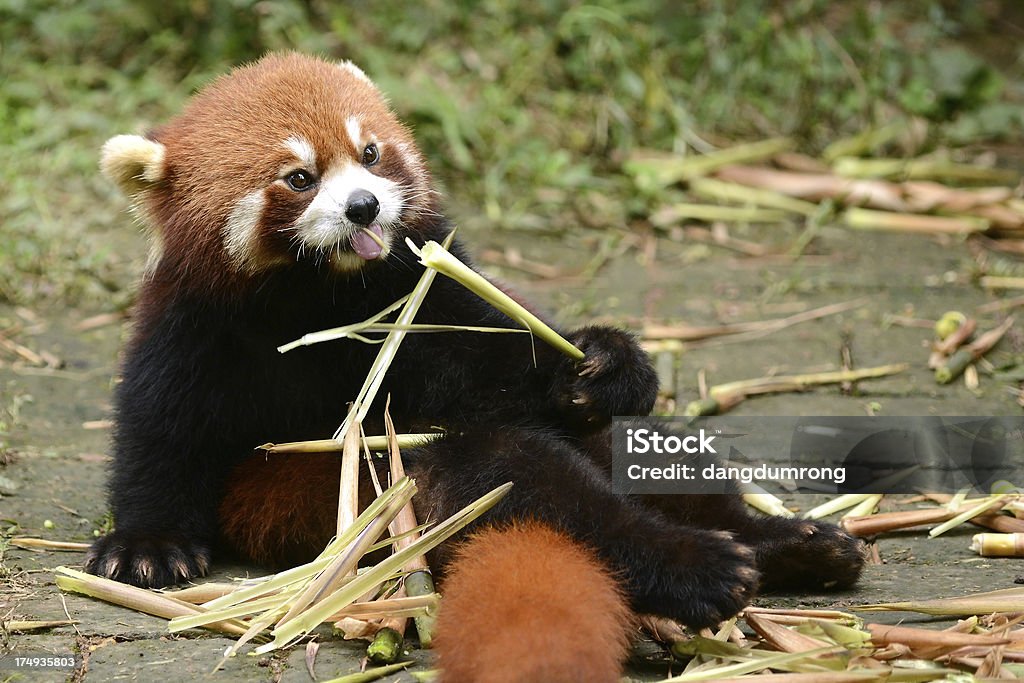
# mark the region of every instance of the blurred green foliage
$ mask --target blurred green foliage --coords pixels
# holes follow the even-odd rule
[[[112,134],[143,130],[173,114],[192,90],[232,65],[256,58],[267,50],[294,49],[354,59],[379,83],[415,130],[460,223],[472,229],[623,228],[642,205],[620,168],[624,157],[638,147],[685,152],[778,134],[795,136],[806,151],[816,152],[835,139],[906,115],[932,122],[917,149],[1012,138],[1022,129],[1020,36],[998,36],[1010,23],[1007,14],[1024,15],[1012,0],[1001,2],[869,2],[710,0],[691,2],[604,1],[591,4],[553,0],[441,0],[332,3],[325,0],[0,0],[0,57],[3,85],[0,101],[0,301],[24,302],[60,299],[72,304],[123,306],[139,248],[124,249],[129,220],[95,169],[97,148]]]

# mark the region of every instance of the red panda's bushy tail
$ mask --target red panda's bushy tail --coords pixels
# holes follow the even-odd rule
[[[443,598],[434,641],[443,683],[508,683],[524,681],[571,681],[614,682],[620,679],[622,664],[628,652],[634,618],[613,576],[591,551],[544,524],[529,522],[506,528],[489,528],[477,534],[461,547],[441,587]]]

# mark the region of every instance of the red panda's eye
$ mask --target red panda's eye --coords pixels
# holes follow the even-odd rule
[[[302,170],[291,172],[285,179],[288,185],[292,190],[299,191],[303,191],[312,187],[315,181],[314,177],[309,173]]]
[[[362,163],[366,166],[371,166],[377,163],[380,158],[379,150],[375,144],[371,143],[365,147],[362,157]]]

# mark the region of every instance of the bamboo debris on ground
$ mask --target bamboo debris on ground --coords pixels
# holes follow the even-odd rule
[[[789,151],[794,145],[793,141],[787,138],[777,138],[738,145],[702,155],[681,156],[647,152],[634,153],[624,164],[624,170],[634,178],[638,184],[649,191],[663,188],[680,181],[708,175],[716,170],[725,166],[763,160],[782,152]]]
[[[781,318],[707,326],[644,324],[641,335],[644,340],[663,340],[698,341],[711,338],[743,334],[768,334],[798,324],[838,314],[865,305],[869,300],[863,298],[828,305],[794,314]]]
[[[767,156],[763,154],[781,141],[745,144],[704,156],[636,155],[623,166],[642,190],[652,192],[682,181],[690,196],[719,202],[715,204],[673,203],[651,213],[650,221],[657,227],[669,227],[686,218],[708,221],[785,221],[787,216],[810,220],[827,201],[839,205],[839,223],[853,229],[895,231],[928,234],[963,234],[998,231],[1024,231],[1024,202],[1019,197],[1020,174],[1012,170],[952,162],[939,158],[888,159],[862,158],[840,153],[844,150],[866,151],[865,142],[888,139],[895,126],[874,130],[835,143],[823,152],[821,161],[801,156],[798,160],[785,148]],[[750,163],[767,161],[770,156],[778,168]]]
[[[931,524],[939,524],[930,536],[937,536],[962,523],[972,521],[979,525],[998,524],[997,519],[1002,517],[1011,522],[1022,521],[996,514],[1003,507],[1012,499],[1011,493],[985,500],[975,501],[953,507],[942,507],[886,512],[863,516],[842,518],[839,523],[842,528],[852,535],[864,537]]]
[[[714,386],[709,389],[708,397],[689,403],[684,410],[684,415],[693,417],[697,416],[718,414],[727,410],[750,396],[771,393],[783,393],[804,391],[813,386],[853,382],[892,375],[905,371],[909,366],[905,364],[892,364],[877,367],[795,375],[773,376],[731,382]]]
[[[966,673],[977,676],[1002,663],[1024,661],[1024,615],[1016,611],[1024,594],[1024,588],[1000,591],[918,603],[892,603],[854,607],[865,611],[911,609],[931,614],[964,616],[968,617],[948,629],[939,630],[863,622],[856,614],[834,610],[773,609],[750,606],[739,615],[758,636],[740,643],[728,642],[725,637],[734,631],[733,619],[713,638],[702,635],[693,637],[669,636],[672,651],[677,657],[692,658],[682,674],[667,680],[676,681],[723,680],[746,681],[851,681],[870,680],[929,681]],[[643,621],[648,630],[672,632],[671,623]],[[991,652],[999,650],[999,661],[991,660]],[[995,612],[991,617],[978,618],[990,612]]]
[[[46,550],[83,552],[89,550],[90,544],[88,543],[65,541],[55,541],[46,539],[30,537],[12,537],[8,542],[12,545],[24,549],[38,551]]]
[[[967,367],[985,355],[998,343],[1013,324],[1014,318],[1010,317],[997,327],[978,336],[974,341],[953,353],[944,363],[936,368],[934,372],[935,380],[940,384],[947,384],[963,374]]]

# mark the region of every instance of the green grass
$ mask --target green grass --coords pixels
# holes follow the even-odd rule
[[[266,50],[290,48],[355,59],[383,86],[404,119],[412,123],[459,222],[468,230],[624,229],[658,197],[640,196],[621,169],[624,158],[639,147],[687,152],[776,135],[794,136],[804,151],[818,152],[834,139],[905,116],[928,123],[925,134],[885,151],[898,154],[1009,138],[1023,125],[1021,41],[996,14],[1013,14],[1013,3],[826,2],[674,2],[521,3],[510,0],[343,3],[260,0],[165,2],[114,0],[0,0],[0,35],[3,87],[0,96],[0,301],[20,303],[58,302],[106,309],[124,306],[144,252],[137,229],[96,171],[97,149],[112,134],[144,130],[173,114],[196,87],[236,63],[256,58]]]

